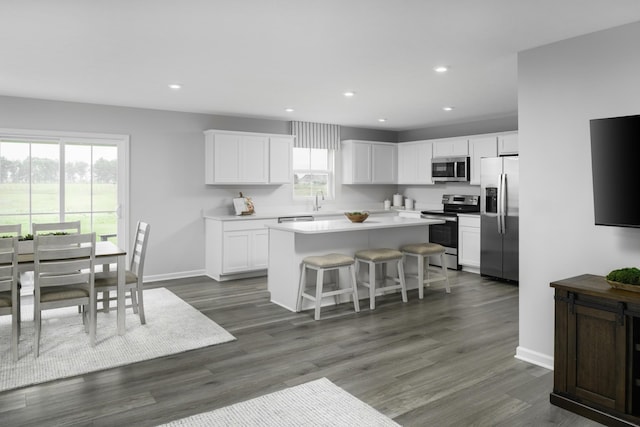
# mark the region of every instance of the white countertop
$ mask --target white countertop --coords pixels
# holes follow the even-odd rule
[[[361,211],[366,211],[372,214],[379,214],[383,213],[390,214],[396,214],[401,210],[394,209],[386,210],[381,208],[379,209],[355,209],[315,211],[280,212],[270,213],[258,213],[251,215],[214,215],[204,215],[204,219],[210,219],[222,221],[252,220],[267,219],[276,219],[280,217],[307,216],[313,216],[317,220],[321,220],[323,216],[343,215],[344,212]]]
[[[371,217],[362,223],[352,223],[347,218],[336,220],[321,220],[306,222],[293,222],[267,225],[267,227],[272,229],[304,234],[321,234],[341,232],[403,227],[411,227],[421,225],[427,226],[433,224],[440,224],[445,222],[443,220],[412,218],[408,218],[396,216],[382,216],[378,217]]]

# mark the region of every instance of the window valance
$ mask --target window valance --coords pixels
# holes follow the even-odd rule
[[[291,121],[291,134],[296,136],[294,146],[304,148],[314,148],[340,150],[340,125],[295,121]]]

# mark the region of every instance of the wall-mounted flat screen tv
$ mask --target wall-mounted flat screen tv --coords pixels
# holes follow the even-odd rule
[[[592,172],[595,219],[595,225],[603,225],[629,227],[640,227],[640,210],[638,200],[640,200],[640,115],[598,119],[590,120]]]

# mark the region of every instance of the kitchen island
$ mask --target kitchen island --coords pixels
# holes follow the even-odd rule
[[[301,261],[307,256],[334,253],[351,255],[360,250],[371,248],[398,248],[407,243],[428,242],[428,225],[444,222],[440,220],[415,218],[378,216],[374,215],[362,223],[352,223],[347,219],[306,222],[271,224],[267,225],[269,233],[268,289],[271,295],[271,301],[291,311],[295,311]],[[348,276],[340,272],[340,287],[349,286]],[[359,287],[359,298],[368,298],[368,291]],[[408,289],[417,288],[417,282],[409,280],[407,284]],[[303,310],[312,307],[311,301],[304,300]],[[322,305],[334,304],[333,298],[327,298]],[[308,283],[314,283],[315,279],[312,274],[307,277]],[[341,302],[347,301],[350,297],[343,294]]]

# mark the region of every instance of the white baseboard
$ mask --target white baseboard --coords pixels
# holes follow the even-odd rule
[[[144,276],[143,281],[146,282],[153,282],[166,280],[186,278],[200,276],[205,276],[205,269],[199,270],[187,271],[172,273],[162,274],[156,275]]]
[[[468,266],[463,265],[462,267],[462,271],[470,272],[471,273],[480,274],[480,267]]]
[[[554,360],[552,356],[551,356],[518,346],[516,350],[515,358],[530,363],[552,370],[554,369]]]
[[[287,310],[295,313],[296,311],[294,307],[293,309],[287,306],[277,302],[270,299],[270,302],[279,306]]]
[[[212,275],[205,272],[205,275],[219,282],[231,280],[248,278],[259,277],[267,277],[267,270],[254,270],[249,272],[229,274],[219,275]]]

